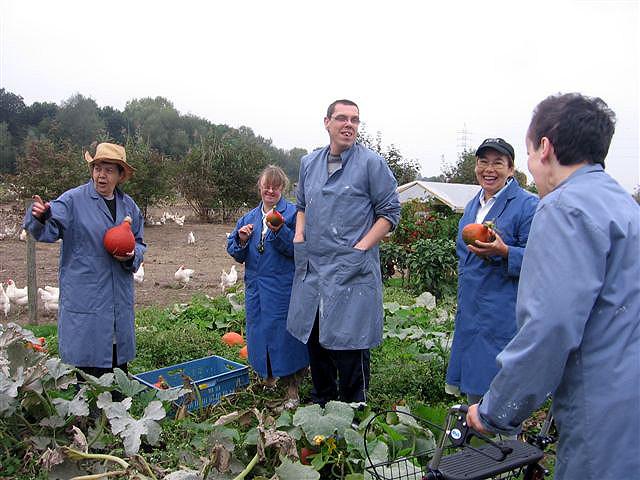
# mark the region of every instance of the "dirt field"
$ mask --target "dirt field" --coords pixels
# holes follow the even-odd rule
[[[226,252],[226,233],[232,231],[234,225],[207,224],[195,223],[190,216],[190,210],[169,208],[170,213],[188,214],[183,227],[171,221],[159,226],[145,225],[145,241],[148,247],[144,260],[145,275],[143,284],[136,284],[136,308],[155,305],[162,306],[188,302],[193,294],[200,292],[213,296],[222,293],[219,286],[222,269],[229,271],[230,267],[235,263],[240,282],[244,272],[243,266],[236,263]],[[26,267],[26,244],[13,235],[0,241],[0,282],[6,284],[7,279],[12,278],[18,287],[25,287],[27,278]],[[50,285],[57,286],[59,244],[36,243],[37,282],[38,286]],[[189,284],[184,288],[180,287],[174,279],[174,273],[181,264],[185,264],[185,268],[192,268],[196,271]],[[26,323],[28,316],[26,308],[13,305],[6,321]],[[55,322],[55,317],[47,316],[39,299],[39,323]],[[193,230],[196,241],[194,245],[187,245],[187,235]],[[151,211],[153,218],[159,218],[162,214],[162,210]]]

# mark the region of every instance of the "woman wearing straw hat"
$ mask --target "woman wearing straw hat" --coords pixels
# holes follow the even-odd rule
[[[146,246],[143,241],[143,217],[135,202],[120,190],[119,185],[131,177],[135,170],[127,163],[125,149],[121,146],[109,143],[102,143],[97,146],[95,157],[84,153],[91,172],[91,180],[85,184],[67,191],[51,202],[45,202],[37,195],[32,196],[34,201],[25,216],[25,226],[36,240],[50,243],[62,239],[59,266],[59,279],[60,293],[58,319],[59,352],[63,361],[95,376],[111,371],[116,367],[127,370],[127,363],[135,357],[134,303],[134,287],[133,274],[141,264]],[[108,229],[123,222],[126,216],[132,217],[131,228],[136,241],[134,250],[123,256],[113,256],[103,247],[103,236]]]

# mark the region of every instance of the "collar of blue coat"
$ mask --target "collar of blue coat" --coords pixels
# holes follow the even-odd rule
[[[556,186],[554,190],[558,189],[560,187],[565,184],[572,179],[585,174],[604,172],[604,169],[601,164],[586,164],[572,173],[560,183]]]
[[[116,224],[121,223],[127,214],[123,208],[123,192],[116,187],[114,190],[114,199],[119,196],[120,200],[116,200],[117,204],[115,221],[114,221],[108,208],[105,202],[101,200],[104,199],[96,190],[92,179],[86,185],[88,190],[89,196],[96,201],[97,208],[105,214],[110,221]]]
[[[352,146],[340,153],[341,158],[343,167],[345,166],[348,161],[355,153],[359,148],[364,148],[361,144],[356,141]],[[330,152],[330,145],[327,145],[323,150],[321,157],[326,161]]]
[[[88,185],[89,192],[91,197],[95,199],[99,199],[104,198],[96,191],[95,186],[93,180],[89,180]],[[113,193],[114,197],[118,196],[121,197],[123,196],[123,192],[116,186]]]
[[[518,182],[514,177],[510,177],[504,187],[499,191],[492,197],[497,203],[499,198],[505,197],[506,198],[513,198],[516,194],[517,191],[520,186]],[[483,198],[484,190],[480,189],[476,200],[478,205],[480,205],[480,199]]]

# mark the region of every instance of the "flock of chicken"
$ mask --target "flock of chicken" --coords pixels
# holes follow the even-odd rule
[[[28,289],[26,286],[22,288],[18,288],[12,279],[7,279],[6,289],[0,282],[0,310],[7,317],[11,309],[11,304],[22,306],[28,304]],[[38,293],[44,305],[44,308],[47,313],[54,313],[58,311],[59,288],[47,285],[43,288],[38,288]]]
[[[178,215],[177,213],[173,214],[165,211],[162,215],[159,220],[154,220],[150,215],[146,221],[149,225],[153,225],[157,226],[164,225],[168,221],[173,221],[181,227],[184,225],[185,215]]]
[[[5,318],[9,314],[12,304],[20,306],[25,306],[28,302],[28,289],[26,286],[22,288],[17,288],[13,279],[7,279],[6,287],[0,282],[0,312],[4,312]],[[43,304],[45,312],[50,313],[54,313],[58,311],[59,288],[46,285],[42,288],[38,288],[38,293]],[[234,264],[228,273],[223,269],[220,277],[220,281],[219,285],[223,292],[227,289],[235,285],[238,279],[238,274]],[[195,272],[193,268],[187,268],[183,265],[180,266],[174,275],[175,280],[184,288],[188,284]],[[143,261],[138,269],[133,275],[135,283],[143,284],[145,272]],[[172,219],[181,226],[184,221],[184,217],[174,216],[164,213],[162,219],[162,223],[168,219]],[[195,236],[193,231],[190,231],[187,237],[187,245],[195,245]]]

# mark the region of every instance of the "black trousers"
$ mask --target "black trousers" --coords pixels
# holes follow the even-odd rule
[[[118,365],[117,362],[117,353],[116,344],[113,344],[112,368],[88,367],[79,366],[75,367],[82,371],[95,377],[99,377],[106,373],[112,373],[116,367],[122,370],[126,373],[128,373],[128,364],[126,363]],[[81,380],[80,376],[78,380]]]
[[[313,329],[307,343],[313,387],[311,394],[313,402],[323,406],[331,400],[339,400],[347,403],[356,402],[366,402],[366,392],[369,384],[370,374],[370,354],[369,349],[348,350],[332,350],[322,347],[319,342],[319,316],[317,312]]]

